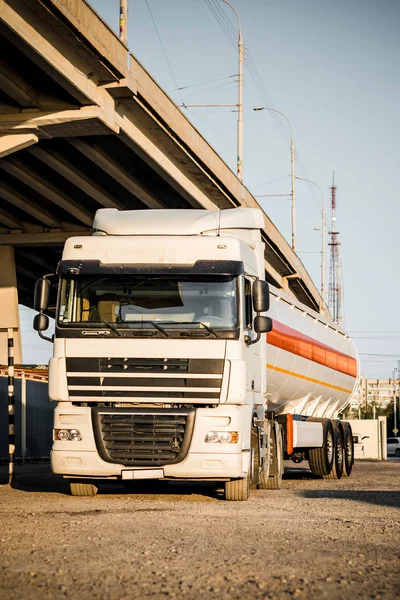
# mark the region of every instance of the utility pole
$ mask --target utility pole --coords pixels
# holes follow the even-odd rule
[[[340,262],[339,246],[338,235],[339,233],[336,228],[336,188],[333,174],[333,183],[331,187],[331,201],[332,215],[331,230],[329,233],[331,237],[331,241],[328,245],[331,247],[330,270],[330,278],[328,304],[330,312],[335,323],[343,327],[343,303]]]
[[[399,390],[400,378],[399,372],[400,364],[400,360],[397,361],[398,365],[398,368],[393,369],[393,375],[392,373],[393,379],[393,399],[394,413],[393,411],[394,422],[393,433],[397,436],[398,431],[397,424],[397,408],[396,387],[395,374],[397,370],[397,390],[399,393],[400,389]]]
[[[237,124],[237,176],[241,183],[243,180],[243,175],[242,171],[243,163],[243,75],[244,53],[244,48],[239,14],[232,4],[227,0],[221,0],[226,4],[234,11],[238,24],[238,81],[238,100],[237,104],[186,104],[178,105],[183,108],[198,107],[233,107],[237,108],[238,115]],[[242,184],[242,195],[244,195],[244,188]]]
[[[125,44],[127,44],[127,40],[128,38],[127,34],[128,14],[128,0],[120,0],[120,16],[119,25],[120,23],[119,32],[119,39]]]
[[[397,372],[397,392],[400,397],[400,359],[397,360],[398,365]],[[394,428],[397,429],[397,419],[396,410],[395,413]],[[395,394],[394,401],[394,407],[396,407],[396,403],[397,399]],[[399,411],[400,409],[400,401],[399,403]],[[396,434],[396,436],[398,432],[397,430]]]
[[[265,110],[277,113],[283,117],[289,125],[290,135],[291,164],[291,196],[292,200],[291,215],[292,226],[291,245],[293,251],[296,252],[296,204],[295,181],[297,179],[303,179],[295,176],[295,149],[292,128],[291,122],[289,120],[282,112],[276,109],[263,106],[253,107],[253,111],[260,111]],[[314,181],[309,180],[305,180],[315,184],[316,185]]]

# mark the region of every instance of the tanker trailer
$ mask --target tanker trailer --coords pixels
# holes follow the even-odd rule
[[[334,418],[351,396],[357,373],[356,352],[348,336],[325,318],[266,283],[264,248],[260,230],[265,226],[261,210],[240,208],[220,211],[190,210],[157,210],[123,211],[105,208],[96,212],[92,236],[68,238],[57,271],[58,294],[54,340],[54,351],[49,366],[49,397],[56,402],[51,458],[52,470],[68,479],[72,495],[94,495],[102,481],[119,482],[130,488],[145,479],[207,481],[223,488],[225,500],[247,500],[251,487],[274,489],[281,486],[284,458],[307,459],[314,474],[325,477],[349,476],[353,461],[353,446],[350,426]],[[39,279],[35,291],[35,328],[43,338],[48,325],[47,315],[51,277]]]
[[[350,475],[354,461],[354,445],[350,423],[337,420],[337,415],[348,404],[356,386],[358,374],[358,355],[351,338],[336,324],[271,286],[270,290],[271,300],[269,314],[272,320],[272,329],[267,335],[267,410],[275,416],[283,427],[285,456],[296,462],[308,459],[312,473],[327,478],[338,478]],[[322,436],[322,445],[314,447],[316,440],[314,436],[318,430],[317,435]]]

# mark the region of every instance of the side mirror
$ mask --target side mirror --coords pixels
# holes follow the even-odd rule
[[[34,309],[41,312],[47,309],[48,305],[50,290],[50,280],[42,278],[37,281],[35,285],[34,300]]]
[[[253,294],[253,307],[255,312],[258,313],[268,311],[270,306],[270,297],[269,286],[267,282],[260,280],[256,280],[253,284],[252,290]]]
[[[48,316],[41,313],[34,316],[33,325],[34,330],[40,332],[44,331],[48,328],[49,324],[49,320]]]
[[[266,333],[270,332],[272,330],[273,326],[272,320],[270,317],[262,316],[256,316],[254,320],[254,329],[257,334]]]

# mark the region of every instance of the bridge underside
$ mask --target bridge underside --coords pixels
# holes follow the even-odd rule
[[[94,211],[103,207],[126,209],[192,208],[221,209],[241,206],[258,207],[256,200],[103,21],[83,0],[3,0],[0,22],[0,247],[13,249],[15,266],[11,254],[7,254],[10,269],[15,271],[19,303],[32,307],[34,281],[44,274],[53,272],[60,257],[63,243],[70,235],[90,234]],[[265,214],[264,240],[267,279],[315,310],[320,311],[322,301],[304,266]],[[0,320],[0,327],[11,326],[4,315]]]

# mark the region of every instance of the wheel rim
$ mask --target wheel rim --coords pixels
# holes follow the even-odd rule
[[[347,465],[351,465],[352,464],[353,456],[353,448],[350,436],[348,436],[347,439],[345,451],[346,453],[346,461]]]
[[[342,440],[340,434],[338,436],[336,450],[336,459],[337,465],[341,470],[343,467],[343,445]]]
[[[330,430],[327,435],[326,449],[327,457],[329,464],[333,463],[334,449],[333,438],[332,433]]]

